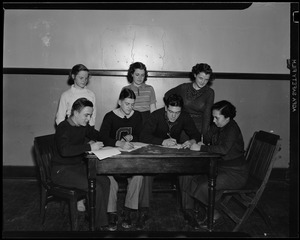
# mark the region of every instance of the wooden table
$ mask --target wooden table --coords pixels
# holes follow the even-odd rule
[[[88,161],[89,195],[89,227],[91,231],[95,231],[95,207],[96,175],[99,174],[103,175],[124,174],[145,174],[143,175],[151,174],[170,173],[187,174],[185,175],[203,173],[203,169],[205,164],[209,163],[208,178],[208,192],[209,196],[208,213],[208,231],[213,231],[213,219],[215,200],[215,186],[217,174],[217,161],[221,155],[195,151],[187,149],[179,149],[167,148],[155,145],[148,145],[148,146],[140,148],[131,152],[123,152],[120,154],[101,160],[99,160],[95,154],[87,154],[86,158]]]

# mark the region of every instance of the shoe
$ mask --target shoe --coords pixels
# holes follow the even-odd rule
[[[150,219],[149,215],[149,211],[147,210],[141,210],[143,211],[139,211],[138,216],[136,223],[136,228],[137,230],[141,230],[145,227],[146,223],[146,221]]]
[[[201,228],[200,227],[196,219],[196,218],[195,214],[193,210],[188,209],[183,211],[183,216],[185,220],[188,224],[189,225],[194,229],[196,230]]]
[[[117,213],[113,212],[115,213],[108,213],[108,219],[109,225],[108,223],[107,230],[110,231],[116,231],[117,229],[118,217]]]
[[[131,213],[130,209],[126,209],[124,213],[124,218],[122,223],[122,227],[127,229],[132,227]]]
[[[213,227],[220,226],[224,223],[224,219],[223,216],[219,216],[216,220],[214,217],[213,223]],[[208,230],[208,223],[207,219],[208,220],[206,216],[206,218],[200,225],[199,224],[200,228],[207,230]]]
[[[86,210],[84,203],[84,199],[83,199],[77,202],[77,210],[80,212],[85,212]]]
[[[204,208],[200,208],[196,210],[194,210],[195,214],[195,216],[196,220],[199,225],[203,223],[206,219],[207,217],[207,213],[205,209]]]
[[[110,231],[108,229],[108,225],[104,225],[106,226],[96,227],[95,230],[96,231],[98,232],[99,231]]]

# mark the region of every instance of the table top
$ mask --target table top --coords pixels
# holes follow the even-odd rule
[[[121,154],[116,155],[109,157],[109,159],[124,158],[154,158],[152,157],[159,158],[171,157],[174,158],[180,158],[185,157],[183,158],[212,157],[220,157],[220,155],[219,154],[204,152],[194,151],[189,149],[185,149],[169,148],[158,145],[154,145],[150,144],[146,146],[135,150],[130,152],[122,151],[121,150]],[[87,154],[87,158],[98,158],[93,154]],[[104,158],[102,161],[105,160]]]
[[[86,157],[89,160],[95,160],[88,164],[91,169],[91,164],[95,166],[98,174],[139,174],[151,173],[155,174],[160,173],[197,173],[202,172],[209,161],[213,160],[213,161],[217,160],[220,156],[219,154],[195,151],[188,149],[184,149],[168,148],[157,145],[152,145],[150,144],[146,146],[130,152],[121,152],[121,154],[115,155],[100,161],[94,154],[87,154]]]

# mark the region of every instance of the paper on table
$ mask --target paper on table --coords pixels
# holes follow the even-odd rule
[[[140,148],[148,145],[149,144],[138,142],[131,142],[134,146],[134,148],[126,150],[121,148],[117,148],[121,151],[123,151],[130,152]]]
[[[161,146],[167,148],[172,148],[181,149],[182,148],[182,144],[175,144],[177,145],[169,146]]]
[[[95,151],[90,151],[93,153],[101,160],[112,156],[117,155],[121,153],[118,148],[114,147],[112,147],[106,146],[99,150]]]

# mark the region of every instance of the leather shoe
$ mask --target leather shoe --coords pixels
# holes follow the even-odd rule
[[[136,222],[136,228],[137,230],[141,230],[145,227],[147,219],[148,221],[150,217],[149,216],[148,210],[141,210],[143,211],[139,211],[138,216],[138,218]]]
[[[96,231],[98,232],[99,231],[110,231],[108,229],[108,225],[104,225],[106,226],[96,227],[95,230]]]
[[[188,209],[183,211],[183,216],[185,220],[192,228],[196,230],[199,229],[200,229],[200,227],[196,219],[196,218],[195,214],[193,210]]]
[[[109,231],[116,231],[117,229],[118,217],[117,213],[113,212],[115,213],[108,213],[108,221],[109,223],[107,229]]]
[[[124,218],[122,223],[122,227],[127,229],[132,227],[131,212],[129,209],[126,209],[124,214]]]
[[[213,223],[213,227],[219,226],[223,224],[224,223],[224,219],[223,216],[218,217],[216,220],[214,217]],[[209,230],[208,229],[208,220],[207,218],[199,225],[201,229]]]

